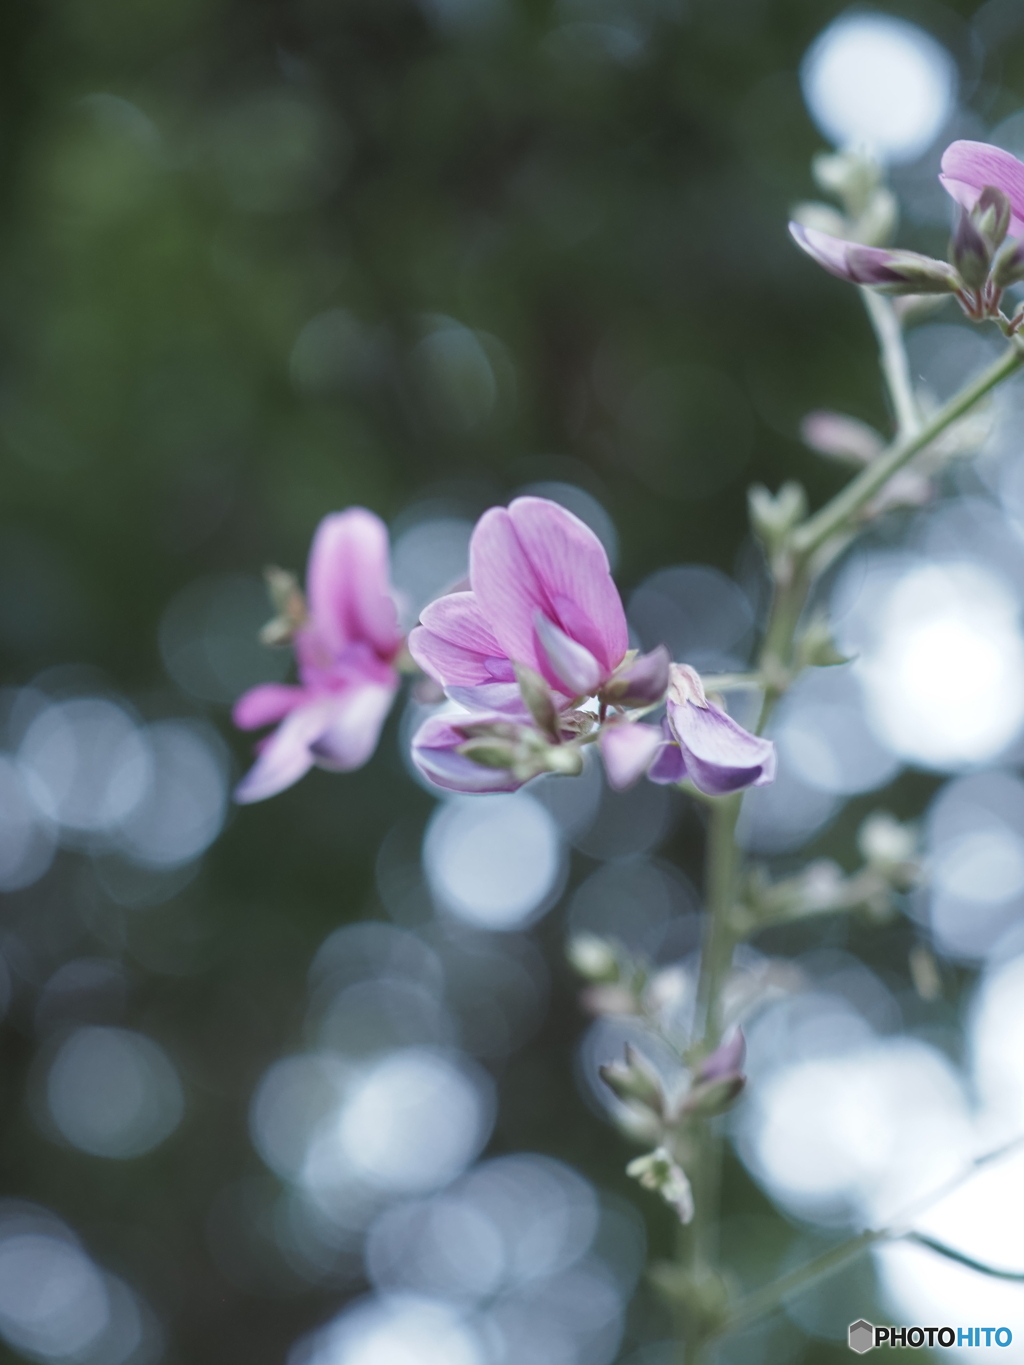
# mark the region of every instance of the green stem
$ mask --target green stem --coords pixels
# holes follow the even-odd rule
[[[914,393],[901,324],[889,299],[870,288],[861,288],[861,295],[879,343],[881,366],[896,419],[898,433],[902,437],[914,436],[921,426],[921,419]]]
[[[735,831],[742,797],[737,793],[711,801],[707,851],[707,890],[705,924],[698,981],[694,1032],[700,1036],[700,1055],[707,1056],[718,1045],[722,1034],[721,1000],[723,983],[730,968],[735,941],[734,911],[738,865]],[[685,1266],[691,1286],[695,1288],[714,1276],[718,1253],[717,1241],[721,1160],[721,1138],[708,1119],[697,1120],[693,1125],[687,1171],[693,1189],[694,1215],[690,1225],[680,1231],[680,1260]],[[684,1365],[700,1365],[706,1354],[707,1330],[692,1314],[682,1314],[679,1327]]]
[[[697,989],[695,1031],[701,1033],[701,1054],[706,1055],[715,1049],[721,1037],[722,1027],[720,994],[724,978],[729,968],[735,942],[732,921],[736,892],[737,852],[734,836],[740,808],[741,796],[735,793],[715,799],[711,807],[708,836],[707,863],[707,909]]]
[[[722,1329],[723,1335],[743,1329],[775,1309],[794,1292],[804,1289],[838,1271],[857,1258],[872,1245],[890,1236],[888,1231],[869,1230],[828,1250],[804,1265],[781,1277],[764,1288],[748,1295],[736,1304]]]
[[[722,1335],[742,1329],[777,1308],[787,1297],[816,1283],[846,1266],[873,1245],[882,1241],[909,1238],[928,1246],[931,1240],[917,1233],[908,1225],[923,1212],[957,1189],[979,1170],[1008,1156],[1024,1147],[1024,1134],[971,1161],[939,1187],[911,1203],[887,1228],[866,1231],[843,1242],[770,1284],[740,1300],[733,1308],[720,1330]],[[968,1263],[969,1259],[942,1244],[931,1243],[933,1248],[943,1254]],[[973,1262],[974,1267],[988,1273],[1001,1274],[978,1262]]]
[[[848,524],[856,515],[911,458],[934,440],[949,426],[968,411],[997,385],[1024,365],[1024,346],[1016,339],[998,360],[944,405],[912,435],[901,436],[880,456],[869,465],[817,513],[795,531],[792,540],[792,550],[797,563],[805,563],[817,548]]]
[[[890,307],[876,300],[866,303],[880,341],[883,367],[899,423],[899,433],[892,445],[816,514],[797,529],[775,563],[776,592],[758,670],[766,692],[758,730],[764,726],[775,703],[790,684],[794,670],[794,639],[810,587],[815,550],[851,524],[856,516],[897,471],[998,384],[1024,364],[1024,344],[1015,340],[1000,359],[922,425],[917,414],[898,322]],[[734,836],[740,807],[740,793],[712,801],[707,854],[708,889],[704,939],[697,989],[695,1032],[700,1035],[699,1055],[707,1056],[718,1044],[722,1035],[721,995],[738,935],[735,912],[739,858]],[[691,1226],[681,1230],[679,1260],[692,1293],[716,1276],[721,1139],[707,1119],[694,1125],[686,1169],[693,1186],[695,1211]],[[846,1264],[877,1240],[902,1234],[889,1231],[864,1233],[742,1301],[734,1308],[725,1328],[710,1329],[697,1312],[680,1310],[678,1329],[683,1365],[702,1365],[713,1336],[742,1325],[770,1310],[781,1298]]]

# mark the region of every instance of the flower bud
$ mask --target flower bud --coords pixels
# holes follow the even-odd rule
[[[731,1107],[742,1091],[746,1083],[745,1077],[737,1074],[694,1084],[684,1099],[681,1108],[681,1115],[691,1117],[710,1118],[722,1113]]]
[[[662,700],[668,687],[670,658],[667,648],[662,644],[647,654],[628,656],[601,691],[602,700],[624,707],[638,707],[652,705]]]
[[[833,640],[830,627],[826,617],[820,616],[813,619],[796,641],[796,660],[799,666],[829,667],[847,663],[850,659],[837,649]]]
[[[982,190],[970,214],[972,221],[985,242],[990,255],[1002,246],[1010,226],[1012,215],[1012,208],[1010,200],[1004,192],[994,186],[986,185]]]
[[[881,186],[882,170],[877,162],[860,152],[818,153],[812,160],[812,174],[820,188],[842,200],[849,213],[857,218],[866,210]]]
[[[620,963],[614,948],[607,942],[594,934],[578,933],[571,938],[567,946],[567,957],[574,970],[585,979],[596,984],[616,983],[620,977]]]
[[[983,287],[988,277],[991,260],[989,245],[975,224],[972,215],[961,209],[950,245],[950,259],[966,285],[976,291]]]
[[[640,1104],[659,1116],[663,1115],[666,1107],[664,1090],[660,1075],[646,1057],[630,1044],[625,1045],[625,1063],[615,1062],[604,1064],[599,1067],[600,1076],[618,1098],[624,1102]]]
[[[700,1063],[695,1073],[695,1081],[705,1081],[724,1078],[741,1072],[745,1058],[746,1046],[742,1029],[736,1028],[731,1035]]]
[[[917,858],[917,837],[912,827],[901,823],[887,812],[879,811],[868,817],[861,826],[858,837],[860,849],[869,866],[875,869],[897,890],[909,890],[919,880],[920,870]]]
[[[807,498],[802,486],[794,481],[788,481],[782,485],[777,494],[772,495],[764,485],[754,484],[748,489],[748,508],[752,527],[755,533],[771,551],[781,546],[790,532],[807,516]]]
[[[554,740],[559,739],[558,717],[551,690],[544,678],[526,665],[515,663],[513,668],[522,698],[528,710],[542,732]]]
[[[890,867],[911,861],[915,858],[917,851],[917,840],[912,827],[901,823],[886,811],[876,811],[862,823],[858,836],[858,844],[863,855],[870,864],[882,867]]]
[[[260,642],[269,646],[289,645],[297,631],[307,622],[307,609],[305,599],[295,575],[276,566],[267,566],[264,573],[274,617],[262,627],[259,633]]]
[[[896,229],[899,216],[898,202],[895,195],[886,187],[878,187],[866,208],[857,219],[855,236],[857,240],[872,246],[881,246],[890,241]]]
[[[468,740],[457,748],[457,752],[477,764],[486,767],[502,769],[510,769],[515,766],[517,757],[516,746],[511,742],[494,738],[481,737]]]
[[[792,211],[792,219],[801,225],[837,238],[842,238],[849,233],[850,226],[843,214],[830,205],[816,201],[807,201],[797,204]]]
[[[659,1147],[650,1153],[632,1160],[626,1167],[626,1174],[637,1180],[644,1188],[657,1192],[675,1211],[681,1222],[685,1224],[691,1221],[694,1211],[692,1190],[686,1175],[665,1147]]]
[[[869,425],[847,415],[823,410],[816,410],[807,414],[801,422],[800,435],[806,445],[823,455],[860,464],[868,464],[884,450],[883,438]]]
[[[991,278],[993,283],[1000,291],[1024,280],[1024,240],[1011,239],[1006,241],[996,256],[992,269]]]
[[[960,285],[959,277],[951,265],[915,252],[871,247],[847,240],[838,239],[791,221],[789,227],[791,235],[800,247],[830,273],[855,284],[874,287],[887,294],[955,293]]]

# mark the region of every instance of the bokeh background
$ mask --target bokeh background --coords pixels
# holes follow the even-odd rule
[[[952,137],[987,138],[1024,153],[1024,14],[1018,2],[893,4],[848,16],[815,48],[842,7],[812,0],[54,0],[0,7],[0,652],[0,1005],[0,1359],[100,1365],[667,1365],[670,1320],[641,1277],[645,1258],[671,1252],[672,1216],[623,1176],[634,1148],[612,1128],[593,1071],[622,1033],[587,1020],[563,956],[567,931],[607,932],[659,961],[669,997],[685,996],[697,934],[703,822],[684,797],[648,786],[611,798],[595,770],[511,797],[440,803],[411,777],[401,750],[422,703],[401,701],[368,768],[345,778],[316,772],[272,803],[238,811],[228,795],[250,752],[229,724],[229,704],[249,684],[286,675],[289,657],[259,647],[265,563],[298,569],[323,514],[359,502],[388,519],[406,619],[463,573],[468,534],[479,511],[526,488],[560,499],[591,523],[609,547],[637,639],[711,670],[745,665],[765,614],[765,570],[745,530],[745,484],[797,476],[818,504],[846,477],[797,438],[804,412],[830,406],[889,430],[869,326],[857,296],[794,251],[784,227],[792,203],[815,195],[809,157],[827,146],[866,141],[891,161],[904,245],[942,253],[950,208],[934,177]],[[722,1247],[737,1283],[752,1286],[937,1182],[969,1154],[1024,1127],[1024,635],[1023,397],[1010,387],[967,441],[978,457],[945,472],[928,507],[889,514],[835,566],[821,595],[855,664],[808,678],[779,714],[780,781],[747,806],[743,840],[780,875],[810,856],[855,868],[857,827],[878,806],[920,823],[934,881],[883,922],[829,916],[760,937],[743,960],[753,1084],[731,1122]],[[721,1351],[722,1362],[840,1361],[849,1320],[1008,1324],[1024,1338],[1022,1292],[914,1249],[891,1247]],[[1024,1171],[1010,1166],[936,1212],[932,1229],[971,1254],[1017,1269]],[[948,308],[911,333],[914,379],[940,399],[989,358],[995,344]]]

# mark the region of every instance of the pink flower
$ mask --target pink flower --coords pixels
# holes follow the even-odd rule
[[[316,531],[307,566],[308,615],[293,637],[300,681],[299,685],[265,684],[251,689],[237,701],[232,718],[241,729],[254,729],[280,721],[276,730],[259,744],[257,761],[235,790],[236,800],[247,804],[276,794],[299,780],[314,764],[335,771],[350,771],[363,765],[373,752],[400,681],[392,662],[403,643],[390,590],[387,529],[377,516],[359,507],[325,517]]]
[[[410,637],[410,650],[420,667],[443,685],[473,685],[513,679],[512,661],[530,667],[566,698],[596,694],[623,662],[629,645],[625,615],[601,542],[587,526],[562,506],[542,498],[524,497],[486,512],[475,527],[470,547],[471,592],[454,594],[429,605]]]
[[[664,744],[648,773],[651,780],[661,784],[673,784],[689,778],[699,790],[708,795],[722,795],[751,786],[763,786],[774,780],[776,764],[774,743],[748,732],[723,710],[707,699],[699,675],[690,666],[673,664],[667,699],[667,715],[663,724]]]
[[[955,201],[968,211],[974,208],[984,188],[990,186],[1001,191],[1010,200],[1011,214],[1008,232],[1011,237],[1024,237],[1024,163],[1004,150],[985,143],[962,140],[951,144],[943,154],[939,179],[945,189]]]
[[[477,793],[514,791],[541,772],[579,773],[584,765],[579,748],[570,742],[594,719],[567,708],[549,714],[549,728],[543,730],[528,708],[517,685],[493,685],[448,689],[454,705],[434,714],[422,724],[412,739],[412,757],[417,768],[432,784],[451,791]]]
[[[871,247],[834,237],[827,233],[791,221],[789,231],[799,246],[829,273],[853,283],[881,288],[884,292],[898,294],[944,293],[956,291],[959,281],[956,271],[948,264],[911,251]]]

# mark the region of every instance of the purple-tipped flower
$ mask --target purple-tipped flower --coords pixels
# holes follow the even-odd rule
[[[626,659],[601,689],[602,699],[614,705],[629,708],[647,707],[659,703],[665,696],[669,679],[670,655],[665,645],[660,645],[649,653]]]
[[[390,590],[387,527],[366,509],[352,508],[325,518],[316,531],[307,566],[307,614],[292,633],[300,681],[298,685],[266,684],[253,688],[239,699],[232,714],[236,725],[247,730],[277,723],[277,729],[259,744],[257,762],[236,788],[235,799],[244,804],[268,798],[296,782],[315,764],[339,772],[361,767],[373,752],[400,680],[392,663],[403,643]]]
[[[707,699],[699,675],[690,666],[673,664],[667,699],[667,715],[663,725],[664,744],[648,772],[649,779],[660,784],[678,783],[687,778],[706,795],[724,795],[747,787],[766,785],[774,779],[776,763],[774,743],[748,732],[721,708]]]
[[[855,284],[875,287],[888,294],[952,293],[956,291],[959,281],[955,270],[947,263],[910,251],[871,247],[834,237],[792,221],[789,225],[790,233],[801,248],[831,274]]]
[[[540,728],[516,686],[494,685],[477,688],[453,688],[448,691],[456,705],[427,718],[413,737],[411,749],[415,766],[432,784],[447,790],[475,794],[513,791],[544,771],[575,775],[582,771],[583,759],[579,746],[570,743],[592,719],[570,710],[556,712],[548,729]]]
[[[696,1082],[724,1079],[742,1073],[746,1050],[745,1038],[739,1027],[699,1064],[694,1076]]]
[[[1007,230],[1012,237],[1024,237],[1024,164],[1010,153],[989,144],[963,140],[951,144],[943,154],[939,179],[946,191],[968,211],[974,210],[987,186],[1000,191],[1009,200],[1010,214]]]
[[[625,616],[602,543],[586,525],[560,505],[542,498],[524,497],[485,513],[474,530],[470,547],[472,592],[441,599],[427,608],[410,638],[410,650],[421,667],[445,687],[513,679],[512,663],[528,666],[564,698],[596,694],[624,660],[628,644]]]

